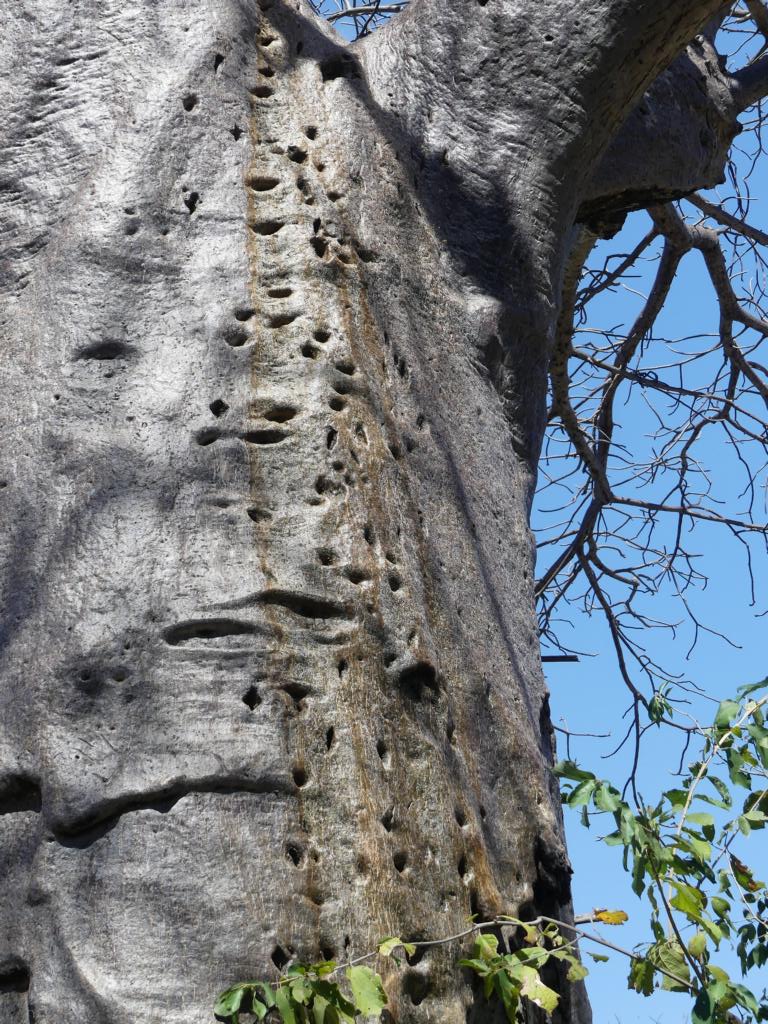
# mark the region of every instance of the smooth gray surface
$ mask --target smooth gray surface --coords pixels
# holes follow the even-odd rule
[[[549,764],[551,737],[532,598],[533,550],[526,522],[544,413],[546,362],[574,215],[586,196],[615,215],[615,194],[634,185],[616,172],[602,191],[594,168],[640,92],[719,4],[713,0],[545,0],[446,7],[427,0],[351,53],[302,7],[201,0],[60,2],[5,3],[0,96],[3,380],[0,506],[3,518],[0,768],[0,1019],[28,1024],[204,1024],[218,989],[247,976],[275,977],[274,960],[360,954],[385,934],[432,938],[460,927],[468,915],[533,910],[569,914],[569,871]],[[426,977],[427,998],[412,974],[390,985],[392,1017],[403,1022],[490,1021],[453,965],[454,950],[427,954],[411,972]],[[564,993],[562,1021],[589,1021],[581,994]]]

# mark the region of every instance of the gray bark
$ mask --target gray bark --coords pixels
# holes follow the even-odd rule
[[[178,0],[57,4],[5,3],[2,153],[3,507],[0,770],[0,850],[5,890],[0,908],[0,1018],[24,1024],[203,1024],[218,990],[243,977],[273,977],[283,958],[358,955],[387,933],[422,939],[452,932],[472,913],[570,913],[569,871],[551,765],[552,741],[532,597],[534,558],[527,520],[544,417],[546,367],[572,225],[583,202],[615,214],[614,196],[638,188],[637,162],[613,160],[609,184],[599,185],[599,161],[637,99],[719,5],[711,0],[543,0],[451,7],[423,0],[364,45],[348,48],[301,5]],[[492,1019],[455,965],[456,950],[436,950],[388,985],[393,1020],[450,1024]],[[563,990],[561,1021],[589,1021],[582,995]],[[681,103],[676,117],[699,117],[700,105]]]

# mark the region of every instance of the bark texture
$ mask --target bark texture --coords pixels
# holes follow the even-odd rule
[[[416,939],[451,933],[471,913],[569,913],[569,869],[550,766],[552,743],[532,598],[533,554],[527,519],[543,422],[547,357],[574,217],[588,198],[592,219],[618,194],[656,182],[617,152],[599,185],[600,157],[643,91],[719,5],[711,0],[545,0],[450,7],[423,0],[363,46],[348,48],[300,4],[189,0],[112,2],[4,4],[1,195],[4,443],[0,457],[3,517],[0,766],[0,1019],[11,1024],[204,1024],[217,991],[240,977],[270,976],[289,958],[355,956],[389,933]],[[426,954],[389,988],[392,1020],[457,1024],[494,1018],[454,966],[455,949]],[[589,1021],[582,995],[563,989],[561,1021]],[[675,98],[680,122],[701,109]]]

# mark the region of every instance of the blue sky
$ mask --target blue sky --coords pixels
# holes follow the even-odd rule
[[[727,636],[733,646],[719,638],[703,633],[691,654],[687,652],[693,629],[683,626],[676,638],[661,630],[649,635],[647,642],[658,661],[687,676],[717,700],[732,694],[739,685],[768,677],[767,618],[758,615],[768,607],[765,557],[756,561],[756,606],[752,606],[742,550],[721,526],[703,526],[696,530],[694,544],[709,579],[708,586],[689,595],[698,617]],[[621,734],[627,698],[602,620],[574,614],[572,635],[575,646],[593,653],[576,664],[546,665],[554,722],[575,732],[611,732],[611,739],[572,740],[571,753],[585,766],[602,776],[623,781],[628,768],[627,751],[610,760],[602,760]],[[598,843],[599,822],[588,833],[579,823],[577,813],[565,811],[570,852],[575,871],[574,894],[577,913],[601,906],[624,908],[630,915],[630,923],[605,935],[627,948],[647,939],[647,912],[631,892],[628,877],[622,870],[620,852]],[[587,983],[597,1023],[604,1024],[681,1024],[690,1020],[690,1002],[682,995],[658,993],[648,1000],[626,989],[627,963],[617,954],[609,964],[594,965]],[[669,338],[711,334],[717,327],[718,311],[701,257],[695,252],[685,260],[657,332]],[[642,791],[648,798],[671,786],[679,754],[679,743],[667,730],[651,730],[644,742],[640,774]],[[737,507],[739,490],[730,447],[715,436],[701,450],[728,506]],[[629,325],[642,299],[625,293],[606,297],[593,311],[591,325]],[[605,245],[607,251],[629,251],[649,226],[645,214],[633,215],[621,235]],[[681,619],[679,603],[664,592],[645,605],[658,619]],[[642,432],[647,420],[638,404],[625,409],[627,428]],[[753,841],[752,863],[768,862],[768,847],[761,834]],[[768,219],[758,198],[749,214],[754,225],[766,228]],[[632,284],[642,295],[648,287],[648,275]],[[750,987],[759,991],[768,979],[753,976]],[[735,961],[726,957],[722,963],[738,977]],[[765,521],[765,496],[756,506]],[[707,702],[700,700],[697,708],[707,718]],[[564,756],[563,736],[559,736],[560,752]]]

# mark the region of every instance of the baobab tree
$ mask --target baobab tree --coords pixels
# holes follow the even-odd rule
[[[570,915],[570,891],[539,646],[530,515],[552,372],[561,421],[579,438],[577,417],[569,418],[563,320],[589,237],[609,233],[627,210],[653,206],[659,227],[688,245],[664,203],[720,181],[739,114],[768,90],[766,57],[739,70],[722,67],[712,43],[722,0],[487,0],[459,6],[419,0],[377,33],[348,45],[302,1],[25,3],[5,5],[2,163],[4,380],[2,718],[0,773],[4,878],[0,1004],[4,1021],[41,1024],[205,1022],[215,993],[235,977],[265,975],[294,957],[349,957],[388,933],[417,938],[448,933],[471,913]],[[391,1016],[400,1022],[491,1020],[447,950],[427,954],[390,991]],[[561,1021],[590,1020],[583,995],[559,977]],[[611,497],[588,442],[577,453],[594,473],[597,501]]]

